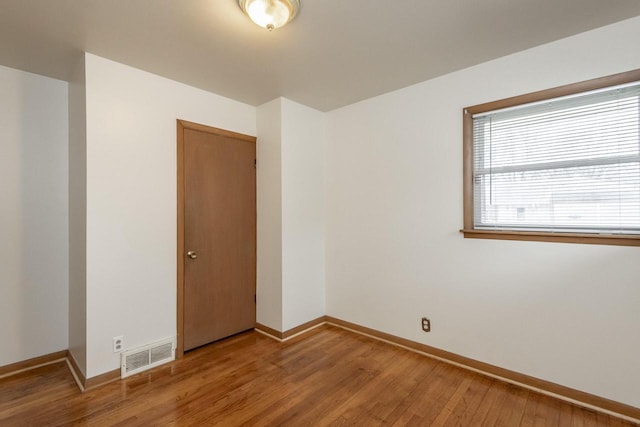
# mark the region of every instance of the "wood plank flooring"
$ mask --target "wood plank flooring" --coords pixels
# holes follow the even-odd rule
[[[255,332],[247,332],[187,353],[183,359],[148,372],[84,393],[79,392],[65,364],[58,363],[0,379],[0,426],[339,426],[353,425],[370,426],[634,426],[629,422],[588,410],[480,375],[332,326],[323,326],[285,343],[279,343]]]

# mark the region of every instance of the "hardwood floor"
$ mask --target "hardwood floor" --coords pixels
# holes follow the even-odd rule
[[[342,426],[346,425],[447,426],[630,426],[634,424],[491,379],[333,326],[323,326],[285,343],[279,343],[255,332],[248,332],[190,352],[181,360],[83,394],[79,392],[65,364],[61,362],[0,379],[0,426],[152,426]]]

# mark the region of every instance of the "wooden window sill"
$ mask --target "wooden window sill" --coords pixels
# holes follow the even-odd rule
[[[509,240],[549,242],[591,244],[629,246],[640,246],[640,235],[622,235],[600,234],[559,233],[524,231],[489,230],[463,229],[459,231],[467,238]]]

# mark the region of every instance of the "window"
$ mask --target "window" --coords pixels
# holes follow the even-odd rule
[[[640,245],[640,70],[466,108],[464,112],[464,163],[465,169],[464,237],[574,242],[630,245]]]

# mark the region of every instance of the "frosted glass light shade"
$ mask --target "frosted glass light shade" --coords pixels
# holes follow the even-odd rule
[[[262,27],[271,30],[281,27],[288,23],[297,13],[300,7],[300,0],[238,0],[239,5],[246,15],[247,14],[253,22]]]

